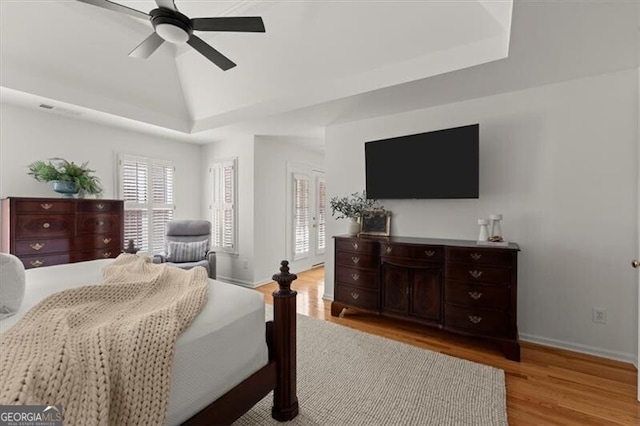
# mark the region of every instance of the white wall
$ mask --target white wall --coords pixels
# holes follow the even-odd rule
[[[327,186],[330,197],[363,190],[365,183],[363,143],[367,141],[480,122],[480,198],[476,200],[407,200],[382,202],[392,213],[392,235],[440,237],[475,240],[478,231],[476,220],[494,213],[504,213],[503,232],[506,238],[520,244],[519,269],[518,320],[521,338],[630,361],[636,357],[637,315],[636,274],[629,266],[629,260],[637,256],[638,90],[638,72],[634,69],[373,119],[328,127],[326,134]],[[328,244],[325,297],[333,295],[333,244]],[[592,323],[592,307],[607,309],[607,325]],[[344,233],[347,222],[330,220],[328,227],[329,236]]]
[[[145,156],[172,161],[176,167],[174,190],[176,208],[175,217],[183,219],[200,217],[201,207],[200,197],[193,196],[193,188],[200,188],[199,179],[200,175],[199,146],[188,144],[105,126],[45,111],[41,111],[1,104],[0,108],[0,197],[17,196],[58,197],[51,189],[50,184],[40,183],[27,174],[27,165],[36,160],[46,160],[53,157],[61,157],[77,163],[89,161],[89,167],[95,170],[104,187],[103,198],[117,198],[117,172],[116,157],[119,152]]]
[[[211,221],[211,214],[210,205],[212,201],[212,179],[209,170],[211,164],[215,161],[237,157],[237,177],[238,181],[237,192],[237,204],[238,254],[217,253],[217,277],[222,280],[249,286],[253,285],[254,269],[253,259],[254,255],[254,234],[253,229],[254,207],[254,144],[252,135],[234,135],[220,141],[203,146],[201,153],[201,163],[202,171],[200,187],[202,201],[202,217]]]
[[[278,271],[278,266],[281,260],[289,260],[291,271],[307,270],[311,265],[303,260],[296,262],[292,262],[292,253],[287,251],[287,240],[291,234],[286,228],[291,225],[287,223],[287,162],[309,166],[316,169],[324,170],[324,155],[319,152],[306,149],[295,145],[295,139],[283,137],[263,136],[255,136],[255,207],[256,211],[254,219],[255,228],[255,284],[260,284],[271,281],[271,276]]]

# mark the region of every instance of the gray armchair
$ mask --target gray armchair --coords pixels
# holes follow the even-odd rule
[[[190,269],[197,266],[201,266],[207,269],[209,277],[215,279],[216,277],[216,259],[215,252],[210,251],[211,233],[211,222],[204,220],[173,220],[167,223],[166,230],[166,239],[165,252],[160,255],[155,255],[153,259],[153,263],[166,263],[184,269]]]

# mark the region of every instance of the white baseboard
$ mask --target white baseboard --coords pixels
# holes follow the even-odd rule
[[[259,286],[259,284],[255,284],[247,281],[237,279],[223,276],[217,276],[216,278],[217,280],[232,284],[238,285],[249,288],[255,288]]]
[[[259,280],[255,282],[254,281],[253,288],[255,288],[274,282],[273,279],[269,278],[264,278],[266,279]],[[295,286],[295,280],[293,285]],[[294,288],[293,288],[294,290],[296,289]]]
[[[324,299],[322,300],[333,301],[333,295],[332,295],[325,293],[324,293],[322,297]]]
[[[561,349],[577,352],[623,362],[637,365],[637,357],[633,354],[607,350],[600,348],[574,343],[523,333],[519,333],[520,340]]]

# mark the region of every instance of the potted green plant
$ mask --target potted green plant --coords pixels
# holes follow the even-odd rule
[[[88,162],[79,165],[61,158],[53,158],[46,162],[38,160],[32,163],[28,166],[29,170],[28,174],[33,176],[38,182],[52,182],[53,186],[53,190],[59,193],[64,197],[73,198],[78,194],[81,198],[86,194],[97,195],[101,193],[103,189],[99,178],[93,175],[95,171],[88,168]]]
[[[365,190],[361,192],[357,192],[345,197],[333,197],[330,201],[330,207],[332,210],[332,215],[339,219],[347,218],[350,219],[348,231],[349,235],[356,235],[360,230],[360,221],[363,211],[370,210],[380,210],[384,211],[384,207],[376,200],[372,199],[367,199]]]

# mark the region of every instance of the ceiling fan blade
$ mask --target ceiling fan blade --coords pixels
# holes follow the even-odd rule
[[[77,0],[77,1],[88,4],[103,8],[109,10],[126,14],[137,18],[144,19],[148,21],[151,17],[146,13],[106,0]]]
[[[192,34],[190,38],[187,43],[200,53],[224,71],[225,71],[236,66],[237,65],[225,56],[198,37]]]
[[[158,7],[162,8],[166,8],[174,11],[178,11],[178,10],[173,0],[155,0]]]
[[[164,41],[156,32],[154,32],[128,54],[131,57],[145,59],[149,57],[153,52],[155,52]]]
[[[205,31],[218,31],[241,32],[265,32],[265,29],[263,21],[261,17],[214,17],[210,18],[198,18],[190,19],[194,30]]]

